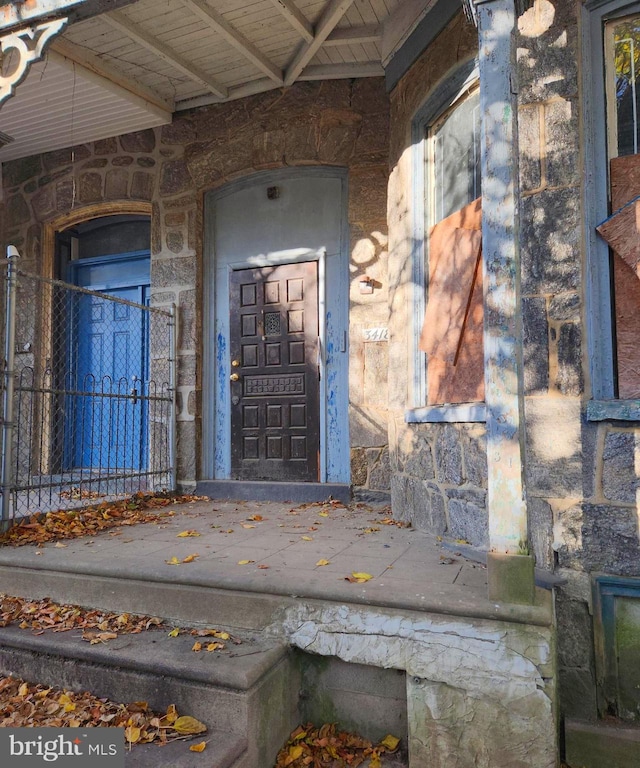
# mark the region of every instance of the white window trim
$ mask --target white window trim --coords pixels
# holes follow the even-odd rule
[[[412,310],[410,351],[411,369],[409,401],[411,406],[405,413],[406,423],[457,422],[484,422],[486,418],[485,404],[477,403],[435,406],[427,406],[426,354],[419,349],[419,342],[426,306],[428,287],[426,272],[426,190],[432,170],[428,166],[426,134],[429,129],[459,100],[472,90],[479,81],[479,69],[477,57],[458,65],[454,73],[449,73],[433,91],[416,114],[412,122],[412,176],[413,180],[412,199],[412,229],[413,233],[411,306]]]

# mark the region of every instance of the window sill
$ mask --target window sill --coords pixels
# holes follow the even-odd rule
[[[405,411],[405,423],[482,423],[486,422],[486,406],[482,403],[472,403],[468,404],[448,405],[411,409]]]
[[[587,421],[594,421],[619,420],[624,421],[640,421],[640,400],[592,400],[587,403]]]

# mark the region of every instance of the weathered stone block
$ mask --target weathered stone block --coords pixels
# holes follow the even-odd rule
[[[576,293],[569,293],[551,297],[548,311],[550,320],[563,321],[580,321],[580,296]]]
[[[320,119],[319,136],[319,160],[328,162],[344,164],[348,163],[354,151],[355,144],[361,128],[362,119],[361,115],[349,109],[330,108],[322,111]]]
[[[460,485],[462,481],[462,453],[459,432],[453,425],[446,424],[440,428],[435,447],[436,467],[436,476],[439,482],[443,482],[452,485]]]
[[[524,394],[542,394],[547,392],[549,383],[549,332],[546,311],[546,301],[542,298],[523,298],[522,303],[523,325]]]
[[[55,189],[50,185],[39,190],[31,199],[31,203],[35,217],[39,222],[55,213],[56,209],[56,202]]]
[[[594,673],[588,669],[558,667],[558,709],[566,717],[577,718],[593,722],[597,717],[596,687]]]
[[[191,481],[196,479],[195,473],[196,459],[196,426],[194,421],[177,421],[177,476],[178,482]]]
[[[560,587],[556,594],[557,647],[558,653],[558,663],[561,667],[570,668],[580,668],[591,671],[594,667],[594,653],[593,626],[588,603],[568,598],[565,594],[564,588]]]
[[[127,166],[131,165],[134,161],[133,157],[127,156],[119,156],[112,159],[112,166]]]
[[[163,126],[161,130],[161,138],[160,140],[162,144],[172,144],[183,145],[196,139],[196,132],[194,124],[191,120],[184,118],[177,118],[174,114],[174,118],[171,124]]]
[[[579,185],[580,159],[578,142],[579,132],[577,103],[560,98],[545,105],[545,128],[547,143],[546,177],[548,185],[553,187],[574,186]]]
[[[351,405],[349,411],[350,441],[352,446],[363,447],[370,447],[383,445],[387,443],[387,436],[386,413],[382,412],[377,409],[357,406],[357,408]]]
[[[574,291],[580,286],[581,258],[580,227],[580,198],[579,189],[548,190],[523,198],[521,205],[522,292],[526,295]],[[560,231],[563,237],[557,237]]]
[[[11,223],[12,226],[16,226],[28,222],[31,217],[30,210],[25,198],[22,194],[19,193],[8,197],[5,206],[5,210],[6,220]]]
[[[158,288],[174,286],[186,286],[195,285],[196,271],[196,261],[194,256],[176,258],[152,260],[151,273],[151,283]]]
[[[56,169],[63,165],[66,166],[83,161],[91,156],[91,151],[89,147],[85,145],[79,145],[75,147],[57,150],[43,154],[42,159],[46,170],[49,171]]]
[[[287,163],[294,163],[304,161],[309,162],[318,161],[318,147],[319,143],[318,128],[318,123],[307,120],[290,120],[285,128],[286,133],[285,142],[285,159]]]
[[[553,511],[551,507],[545,500],[530,496],[527,500],[527,509],[529,538],[537,567],[552,570],[554,565],[553,550]]]
[[[108,165],[108,160],[105,158],[94,158],[81,165],[81,169],[102,169]]]
[[[102,199],[102,175],[92,172],[85,172],[80,175],[78,186],[78,199],[82,202],[87,203],[92,202],[96,202]]]
[[[444,499],[437,486],[404,475],[394,474],[391,479],[392,508],[394,516],[401,520],[410,521],[414,527],[440,535],[446,531],[446,523]]]
[[[350,100],[351,106],[356,110],[364,114],[387,112],[389,108],[389,97],[386,90],[384,77],[378,78],[366,78],[356,79],[352,81]]]
[[[191,176],[184,160],[172,160],[163,163],[161,171],[160,192],[164,195],[171,195],[180,193],[186,191],[190,186],[192,182]]]
[[[133,174],[131,186],[131,197],[134,199],[147,200],[151,200],[153,195],[154,176],[150,173],[140,172],[137,171]]]
[[[113,137],[94,142],[94,154],[99,155],[104,155],[115,154],[118,150],[117,139]]]
[[[430,480],[435,479],[435,470],[431,446],[427,436],[419,425],[412,425],[405,432],[399,446],[399,466],[406,474],[421,480]]]
[[[368,463],[365,449],[361,448],[353,448],[351,451],[351,481],[354,486],[359,487],[365,487],[367,483],[368,471]]]
[[[140,152],[149,153],[155,149],[156,143],[155,134],[153,128],[144,130],[124,135],[120,137],[120,143],[124,151],[130,153],[136,153]]]
[[[389,452],[387,447],[380,449],[366,449],[368,467],[369,465],[368,476],[368,488],[372,490],[387,491],[390,489],[390,477],[391,479]]]
[[[582,507],[582,516],[580,530],[575,549],[567,547],[559,552],[561,564],[581,568],[588,571],[602,571],[634,576],[640,575],[640,549],[637,512],[634,506],[623,507],[584,503]]]
[[[3,164],[2,174],[3,178],[3,185],[7,188],[19,186],[29,179],[33,178],[41,174],[42,170],[42,161],[39,155],[20,159],[7,162]]]
[[[574,323],[566,323],[561,326],[560,331],[557,350],[558,358],[558,369],[556,381],[556,385],[562,394],[569,395],[580,395],[583,389],[582,353],[582,335],[581,326]]]
[[[636,468],[637,441],[635,431],[615,432],[609,431],[606,436],[603,456],[602,487],[604,496],[614,502],[622,502],[635,503],[640,482]]]
[[[70,179],[66,179],[56,183],[56,208],[58,212],[64,212],[70,210],[73,204],[74,192],[74,182]]]
[[[489,544],[488,515],[486,508],[486,492],[473,489],[450,489],[445,492],[448,498],[448,534],[451,538],[464,540],[475,546],[486,548]]]
[[[542,180],[541,159],[542,151],[540,131],[541,117],[541,107],[536,104],[520,107],[518,115],[519,165],[521,190],[525,192],[540,188]]]
[[[106,173],[105,182],[105,198],[108,200],[119,200],[127,197],[129,174],[124,169],[112,169]]]
[[[156,160],[151,157],[140,157],[136,159],[136,164],[141,167],[146,168],[153,168],[156,164]]]
[[[195,386],[196,382],[196,355],[180,355],[178,358],[178,363],[177,374],[178,386]]]
[[[488,599],[509,603],[533,605],[535,601],[534,559],[532,555],[507,554],[492,551],[487,554]]]
[[[463,479],[480,488],[486,488],[488,470],[486,448],[486,434],[479,428],[471,428],[460,432],[460,440],[463,450]]]
[[[181,231],[169,231],[166,236],[166,240],[167,248],[172,252],[178,254],[183,250],[184,244],[184,237]]]
[[[196,294],[195,290],[180,291],[179,300],[178,348],[181,350],[195,349],[196,335]]]
[[[526,397],[525,402],[525,416],[527,420],[526,441],[526,461],[525,466],[527,487],[529,495],[560,498],[581,498],[583,485],[582,471],[581,414],[581,404],[578,398],[560,397]]]

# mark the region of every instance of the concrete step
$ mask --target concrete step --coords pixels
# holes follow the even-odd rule
[[[575,720],[565,720],[565,747],[566,753],[565,762],[571,768],[638,768],[640,764],[640,728],[620,721],[613,720],[594,722],[587,722]]]
[[[156,616],[189,626],[213,626],[233,630],[259,631],[277,621],[288,605],[294,604],[295,599],[261,593],[228,589],[219,589],[192,581],[183,583],[166,581],[166,571],[159,572],[157,581],[146,574],[144,580],[123,570],[120,577],[74,572],[70,563],[61,567],[35,568],[5,564],[0,566],[0,582],[2,593],[38,599],[48,597],[57,602],[80,605],[120,613],[126,612],[150,616]]]
[[[282,643],[251,635],[244,636],[241,643],[227,652],[192,652],[194,637],[187,635],[169,638],[166,631],[155,630],[137,634],[124,634],[107,643],[91,645],[74,632],[35,634],[12,626],[0,629],[0,674],[17,676],[29,681],[64,687],[73,691],[89,690],[95,695],[122,702],[145,701],[155,710],[164,712],[170,704],[175,704],[180,714],[188,714],[204,722],[211,731],[204,737],[211,740],[205,753],[190,753],[187,747],[182,751],[176,746],[152,749],[155,745],[134,749],[128,759],[128,766],[186,768],[195,765],[211,768],[272,768],[278,751],[297,723],[299,680],[289,649]]]

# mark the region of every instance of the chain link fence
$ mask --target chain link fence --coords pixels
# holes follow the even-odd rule
[[[175,312],[155,308],[114,295],[100,293],[21,271],[15,249],[9,248],[10,258],[0,262],[0,299],[3,303],[0,333],[4,368],[0,383],[2,399],[2,457],[0,484],[2,492],[2,524],[5,528],[17,519],[35,512],[70,508],[127,496],[140,491],[175,490],[175,464]]]

